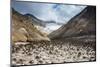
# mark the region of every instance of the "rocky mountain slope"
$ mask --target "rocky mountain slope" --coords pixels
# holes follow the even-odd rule
[[[45,27],[45,23],[46,24],[43,20],[38,19],[38,18],[31,14],[28,13],[23,16],[27,16],[28,20],[29,18],[31,23],[32,21],[33,24]]]
[[[89,6],[84,9],[84,10],[74,17],[67,23],[61,27],[57,30],[51,33],[49,36],[51,39],[56,39],[63,38],[74,37],[79,36],[90,35],[88,36],[93,35],[97,34],[96,33],[96,7],[94,6]]]
[[[43,27],[41,23],[38,23],[41,21],[33,17],[28,14],[27,15],[23,15],[19,13],[13,9],[12,10],[12,17],[11,15],[12,19],[12,40],[13,42],[24,41],[28,41],[41,40],[47,40],[48,42],[49,38],[47,37],[47,33],[43,31],[41,31],[42,26]]]

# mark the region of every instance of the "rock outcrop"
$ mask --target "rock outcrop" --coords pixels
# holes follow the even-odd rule
[[[39,20],[35,18],[30,16],[30,17],[27,15],[23,15],[13,9],[12,10],[12,40],[13,42],[24,41],[36,41],[45,40],[49,41],[50,40],[47,36],[47,33],[43,31],[40,30],[41,26],[42,28],[41,22],[40,25],[38,21],[36,20]]]

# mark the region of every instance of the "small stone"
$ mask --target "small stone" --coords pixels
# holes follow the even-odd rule
[[[11,59],[14,61],[16,61],[16,58]]]
[[[52,54],[52,51],[49,51],[50,54]]]
[[[79,51],[79,48],[77,48],[77,51]]]
[[[34,58],[38,59],[41,57],[37,56]]]
[[[78,57],[82,56],[81,55],[81,52],[79,52],[77,56]]]
[[[43,63],[43,61],[41,60],[39,60],[39,63]]]
[[[33,54],[31,53],[26,54],[30,56]]]
[[[20,62],[24,61],[22,60],[24,59],[19,59]]]
[[[83,55],[83,59],[86,59],[88,57],[84,56]]]
[[[31,64],[35,62],[32,60],[28,62]]]

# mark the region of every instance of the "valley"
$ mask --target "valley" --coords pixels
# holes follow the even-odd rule
[[[75,16],[59,28],[58,29],[53,31],[50,33],[49,33],[45,31],[44,30],[46,24],[44,21],[40,20],[33,16],[29,14],[23,15],[19,13],[13,9],[12,12],[12,41],[11,56],[12,64],[15,65],[27,65],[44,64],[49,64],[62,63],[77,62],[96,61],[96,7],[92,6],[89,6],[87,7],[77,15]],[[56,23],[51,21],[47,23]]]

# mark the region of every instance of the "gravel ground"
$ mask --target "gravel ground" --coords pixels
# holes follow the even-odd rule
[[[73,42],[73,43],[69,41],[65,40],[55,40],[53,41],[49,41],[51,42],[44,41],[36,42],[36,41],[25,44],[20,44],[22,43],[15,45],[13,45],[12,48],[12,64],[15,65],[26,65],[41,64],[45,64],[60,63],[74,62],[87,61],[95,61],[96,59],[96,53],[94,47],[90,46],[92,45],[95,45],[95,43],[90,44],[92,43]],[[87,46],[88,44],[89,46]]]

